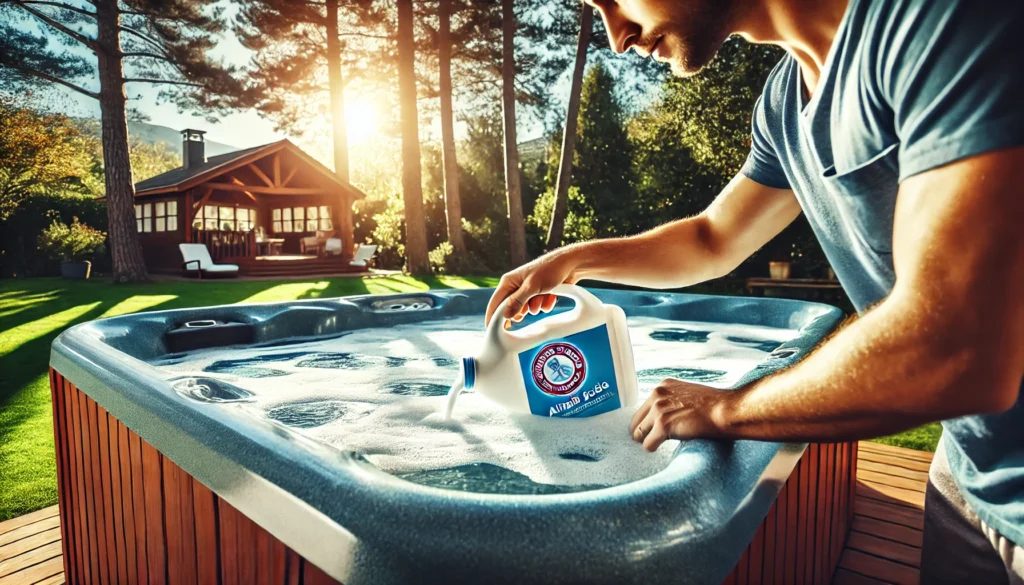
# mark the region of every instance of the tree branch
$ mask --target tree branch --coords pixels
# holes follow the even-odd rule
[[[95,17],[96,13],[72,6],[56,2],[43,1],[39,0],[20,0],[20,4],[27,4],[51,6],[71,11],[91,17]]]
[[[69,28],[43,13],[27,5],[20,0],[13,0],[13,3],[53,28],[63,33],[85,45],[94,51],[98,51],[98,42],[83,35]]]
[[[159,50],[163,50],[163,46],[153,38],[135,29],[121,24],[123,25],[119,25],[119,30],[133,35],[147,42],[157,49]]]
[[[59,84],[94,99],[99,99],[99,94],[92,92],[72,83],[36,70],[14,64],[10,64],[9,66],[27,75],[35,76],[44,80]]]
[[[142,51],[138,52],[122,52],[121,55],[122,58],[142,57],[146,57],[171,62],[170,58],[166,56],[155,53]]]
[[[184,81],[144,78],[124,78],[124,83],[138,82],[141,83],[152,83],[159,84],[163,83],[177,85],[185,85],[195,87],[205,87],[201,84]]]

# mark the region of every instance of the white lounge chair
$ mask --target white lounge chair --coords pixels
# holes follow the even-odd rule
[[[178,245],[184,260],[182,267],[185,271],[195,270],[201,280],[204,274],[208,275],[229,276],[237,276],[239,269],[238,265],[230,264],[215,264],[212,259],[206,245],[201,243],[195,244],[182,243]]]
[[[364,245],[359,246],[356,251],[350,264],[352,266],[363,267],[367,267],[371,258],[373,257],[378,247],[377,245]]]

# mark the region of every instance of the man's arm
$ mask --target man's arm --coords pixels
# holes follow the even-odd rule
[[[975,156],[907,179],[899,190],[894,223],[894,262],[898,281],[888,298],[794,367],[730,393],[667,379],[635,415],[629,431],[651,451],[667,438],[717,437],[795,441],[849,440],[892,433],[931,421],[1006,410],[1016,402],[1024,369],[1024,171],[1024,147]]]
[[[738,174],[703,213],[695,217],[675,221],[636,236],[587,242],[558,249],[504,275],[487,308],[487,323],[501,301],[510,296],[520,302],[512,303],[505,317],[520,318],[528,311],[535,313],[552,309],[554,298],[543,295],[561,283],[590,279],[654,288],[675,288],[691,285],[727,274],[791,223],[800,214],[800,207],[792,191],[764,186]]]

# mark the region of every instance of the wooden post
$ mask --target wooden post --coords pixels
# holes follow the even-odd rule
[[[187,191],[184,200],[184,224],[185,242],[188,243],[192,243],[192,225],[194,216],[192,191]]]

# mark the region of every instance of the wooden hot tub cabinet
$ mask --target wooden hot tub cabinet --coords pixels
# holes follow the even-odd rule
[[[69,584],[199,584],[334,585],[338,583],[240,512],[171,461],[51,368],[50,372],[65,576]],[[851,522],[857,444],[809,445],[727,582],[734,585],[770,583],[828,584],[837,564]]]

